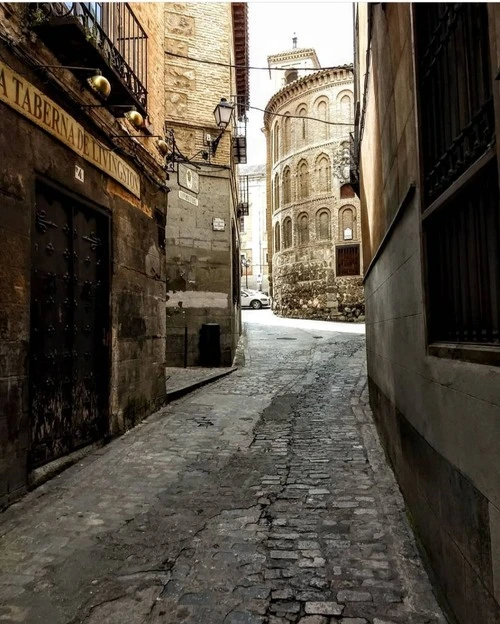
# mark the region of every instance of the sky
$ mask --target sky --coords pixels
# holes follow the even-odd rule
[[[249,14],[249,32],[250,66],[267,67],[267,56],[292,49],[292,37],[296,32],[298,49],[311,47],[315,49],[321,66],[340,65],[353,62],[353,49],[352,2],[248,2]],[[248,164],[264,164],[266,158],[265,137],[261,130],[263,126],[263,113],[250,109],[248,116],[247,136],[248,144]],[[263,109],[273,94],[272,82],[268,70],[250,70],[250,105]]]

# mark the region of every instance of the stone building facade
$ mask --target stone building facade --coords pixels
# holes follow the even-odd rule
[[[0,4],[0,108],[3,122],[0,129],[0,199],[0,264],[3,272],[0,287],[0,328],[2,359],[0,370],[0,508],[24,492],[42,465],[62,459],[85,445],[121,433],[160,406],[165,400],[165,221],[168,192],[166,173],[155,135],[161,133],[164,118],[163,87],[164,61],[163,47],[164,11],[158,4]],[[133,42],[125,47],[110,25],[124,19]],[[124,115],[134,107],[144,117],[139,129]],[[96,69],[107,79],[112,91],[105,97],[107,89]],[[102,86],[99,92],[90,87],[89,79]]]
[[[247,198],[244,211],[248,214],[240,216],[241,256],[242,260],[242,268],[241,277],[242,287],[268,292],[269,288],[268,273],[268,253],[266,223],[266,165],[243,165],[238,168],[240,179],[240,199]]]
[[[362,211],[365,275],[367,357],[370,399],[379,430],[405,498],[408,511],[452,621],[499,623],[500,617],[500,211],[498,173],[499,162],[500,98],[498,71],[500,64],[499,4],[386,4],[355,4],[356,44],[356,91],[360,114],[357,138],[359,146],[359,183]],[[353,183],[358,177],[353,167]]]
[[[241,3],[165,3],[165,18],[166,72],[165,77],[166,117],[175,134],[177,149],[187,159],[183,164],[196,179],[196,189],[183,187],[177,164],[172,176],[167,227],[167,362],[169,366],[206,364],[206,350],[201,339],[202,325],[217,324],[220,328],[220,358],[210,363],[231,364],[240,332],[239,288],[240,284],[240,250],[237,209],[238,204],[237,161],[232,151],[239,118],[243,117],[248,103],[248,68],[247,4]],[[224,97],[234,108],[231,124],[221,136],[214,155],[209,142],[221,134],[214,121],[214,108]]]
[[[354,115],[353,75],[352,65],[313,72],[306,71],[304,76],[289,75],[287,84],[273,96],[266,107],[265,128],[267,143],[267,172],[268,246],[274,250],[270,265],[273,305],[276,313],[284,316],[330,320],[364,320],[364,313],[359,202],[349,183],[349,142]],[[294,50],[290,54],[296,64],[301,57],[315,60],[314,50]],[[286,53],[269,58],[269,66],[281,67]]]

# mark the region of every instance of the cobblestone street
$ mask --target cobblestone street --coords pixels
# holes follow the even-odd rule
[[[46,624],[181,624],[332,624],[444,624],[410,533],[401,498],[378,441],[368,405],[365,377],[364,335],[359,325],[276,320],[269,311],[246,311],[246,335],[242,338],[246,363],[235,372],[172,403],[127,434],[89,456],[22,499],[0,516],[0,622],[24,622]]]

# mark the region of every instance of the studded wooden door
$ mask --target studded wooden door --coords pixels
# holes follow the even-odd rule
[[[109,369],[107,344],[109,311],[109,220],[103,213],[89,208],[51,187],[41,184],[37,188],[33,242],[31,306],[30,373],[30,397],[31,439],[30,468],[37,467],[103,437],[107,431],[108,415],[108,391]]]

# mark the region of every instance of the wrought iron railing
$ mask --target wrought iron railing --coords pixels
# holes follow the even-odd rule
[[[124,2],[97,2],[79,3],[65,3],[37,4],[34,10],[43,13],[47,13],[49,17],[68,18],[77,18],[82,25],[87,38],[101,54],[108,65],[115,70],[131,94],[145,110],[147,106],[147,35],[128,4]]]
[[[422,5],[416,8],[417,57],[420,97],[425,201],[426,207],[436,198],[487,150],[494,138],[494,115],[489,50],[487,6],[480,3],[435,3]]]
[[[248,176],[242,175],[244,176],[240,176],[239,183],[239,187],[238,210],[239,216],[248,216],[249,212],[249,194],[248,189],[249,187]]]

